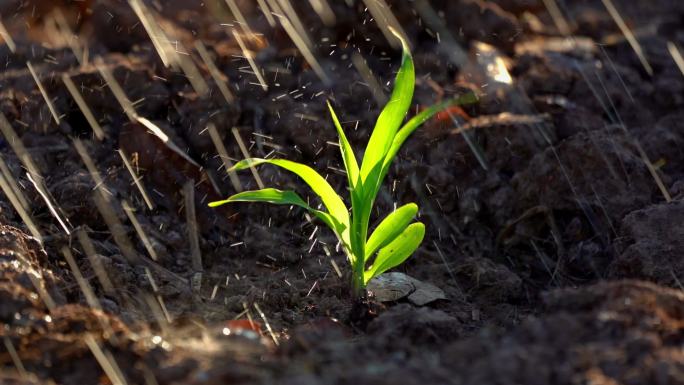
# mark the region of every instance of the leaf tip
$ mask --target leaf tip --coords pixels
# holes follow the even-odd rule
[[[405,36],[399,31],[393,27],[392,26],[388,26],[389,31],[398,39],[400,40],[404,54],[404,55],[411,56],[410,49],[408,42]]]

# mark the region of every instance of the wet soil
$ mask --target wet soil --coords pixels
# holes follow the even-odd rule
[[[0,14],[11,39],[0,45],[0,146],[3,193],[0,201],[0,383],[7,384],[503,384],[684,384],[684,77],[670,51],[684,45],[684,3],[673,0],[613,2],[640,44],[649,66],[643,64],[600,0],[557,1],[566,23],[559,29],[541,0],[388,1],[388,6],[413,45],[417,76],[413,113],[437,101],[475,91],[479,101],[431,120],[410,139],[393,166],[379,198],[375,221],[398,204],[415,201],[428,231],[423,245],[399,271],[443,289],[447,298],[419,307],[404,299],[387,303],[351,299],[349,269],[333,235],[298,209],[252,204],[209,209],[205,203],[235,192],[235,181],[226,175],[224,161],[243,158],[236,133],[252,156],[280,156],[313,165],[341,192],[346,182],[325,101],[333,103],[354,148],[363,149],[399,63],[399,53],[378,25],[377,9],[363,1],[329,1],[334,22],[304,1],[283,12],[296,30],[301,28],[324,75],[298,49],[278,20],[250,1],[235,1],[248,24],[238,24],[224,2],[149,1],[147,11],[196,75],[166,66],[129,2],[116,0],[62,1],[2,1]],[[292,188],[316,202],[298,179],[265,166],[258,171],[264,184]],[[112,74],[139,115],[159,128],[157,136],[141,121],[131,122],[102,73]],[[63,80],[71,78],[103,131],[98,136]],[[236,181],[246,190],[259,187],[251,173],[243,172]],[[245,55],[252,56],[264,80],[259,80]],[[47,96],[38,88],[26,62],[30,62]],[[202,60],[197,42],[201,41],[212,63]]]

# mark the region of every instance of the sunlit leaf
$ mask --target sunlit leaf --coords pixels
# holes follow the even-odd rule
[[[367,284],[369,280],[378,275],[403,263],[418,247],[424,238],[425,230],[425,226],[419,221],[408,226],[402,233],[386,246],[379,251],[372,266],[368,270],[364,272],[364,284]]]
[[[363,185],[359,178],[359,167],[356,158],[333,108],[328,101],[328,107],[339,137],[339,143],[343,160],[347,174],[352,204],[352,218],[357,218],[361,215],[359,211],[363,205]],[[359,223],[352,221],[350,232],[350,244],[353,256],[352,258],[353,264],[362,263],[363,249],[362,237],[359,228]]]
[[[223,200],[211,202],[207,205],[210,207],[215,207],[232,202],[264,202],[276,204],[280,204],[295,205],[309,210],[313,210],[299,195],[292,191],[284,191],[272,188],[266,188],[264,189],[241,192]]]
[[[344,242],[349,244],[349,228],[350,220],[348,211],[343,201],[327,181],[323,177],[310,167],[299,163],[283,159],[271,159],[249,158],[236,163],[230,170],[241,170],[267,163],[283,168],[299,176],[320,198],[329,213],[336,221],[345,227],[337,229]]]
[[[405,142],[414,131],[436,114],[451,106],[472,104],[478,100],[475,94],[469,93],[460,97],[442,102],[429,107],[420,112],[408,121],[397,133],[383,161],[382,167],[380,169],[380,174],[378,178],[378,183],[375,187],[377,191],[388,171],[397,154]]]
[[[359,176],[359,167],[355,156],[351,146],[347,139],[342,127],[330,102],[327,103],[333,121],[338,134],[341,152],[348,178],[349,185],[352,189],[356,188]]]
[[[395,239],[399,235],[400,235],[413,219],[418,211],[418,206],[412,202],[397,209],[386,217],[383,220],[377,227],[371,235],[366,245],[365,252],[368,257],[372,256],[375,251],[385,246]]]
[[[469,104],[474,102],[478,99],[473,93],[469,93],[457,98],[448,100],[426,108],[408,121],[397,133],[393,140],[389,150],[385,156],[384,163],[386,165],[390,164],[405,141],[412,133],[424,123],[438,113],[451,106]]]
[[[401,66],[396,76],[394,87],[388,103],[383,109],[379,116],[366,148],[360,172],[363,181],[368,180],[372,170],[377,169],[377,165],[381,164],[410,106],[413,96],[415,80],[415,72],[412,57],[407,42],[398,34],[394,34],[401,40],[403,51]]]
[[[283,168],[297,175],[319,196],[330,214],[337,218],[341,223],[348,223],[349,219],[347,209],[341,198],[324,178],[309,166],[288,160],[282,159],[271,159],[249,158],[236,163],[230,170],[241,170],[267,163]]]
[[[322,211],[310,207],[298,194],[293,191],[284,191],[272,188],[266,188],[264,189],[240,192],[224,200],[211,202],[209,203],[209,207],[216,207],[225,204],[235,202],[262,202],[283,205],[294,205],[306,209],[324,222],[332,231],[336,232],[344,226],[330,215]]]

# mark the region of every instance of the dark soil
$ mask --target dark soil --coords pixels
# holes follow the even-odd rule
[[[277,155],[316,166],[340,192],[346,183],[325,101],[332,101],[354,148],[363,149],[399,62],[399,52],[384,36],[372,12],[377,2],[329,0],[335,23],[323,23],[308,1],[291,2],[327,80],[319,76],[278,23],[250,1],[236,1],[249,25],[237,24],[223,1],[191,2],[176,0],[147,2],[148,12],[180,54],[198,69],[195,77],[165,66],[130,3],[122,0],[0,1],[0,16],[14,43],[0,37],[0,105],[1,151],[0,246],[0,384],[566,384],[684,384],[684,78],[667,45],[684,49],[684,2],[612,0],[640,44],[653,73],[649,73],[600,0],[558,1],[571,37],[563,37],[541,0],[435,0],[389,1],[389,7],[413,45],[417,74],[413,113],[440,100],[476,91],[479,102],[451,111],[459,125],[441,114],[414,134],[392,168],[377,203],[376,221],[396,205],[416,201],[428,230],[423,246],[398,270],[443,289],[447,298],[419,307],[404,300],[381,304],[371,296],[362,304],[351,299],[349,270],[332,234],[297,209],[245,203],[210,210],[205,203],[235,192],[207,126],[213,124],[231,160],[244,157],[231,130],[236,128],[252,156]],[[111,72],[140,116],[156,124],[180,150],[172,150],[142,124],[131,122],[95,64]],[[312,200],[300,180],[265,166],[258,173],[266,185],[291,187]],[[106,136],[98,137],[62,80],[70,76]],[[230,93],[222,93],[194,44],[201,40]],[[263,90],[232,31],[239,33],[269,88]],[[362,56],[381,88],[374,88],[353,63],[354,54]],[[120,148],[139,177],[153,207],[148,206],[119,153]],[[58,124],[26,63],[34,68],[59,120]],[[510,84],[490,72],[499,62],[513,76]],[[238,176],[244,189],[258,188],[252,174],[246,171]],[[196,85],[202,79],[209,91],[204,96]],[[83,151],[92,159],[90,170],[83,159]],[[196,222],[187,219],[194,205]],[[67,27],[78,35],[59,34]]]

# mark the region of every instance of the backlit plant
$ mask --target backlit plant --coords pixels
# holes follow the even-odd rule
[[[214,207],[231,202],[262,202],[299,206],[309,211],[326,224],[338,237],[352,267],[352,288],[354,296],[362,296],[368,282],[374,277],[401,264],[418,248],[425,234],[425,225],[419,222],[411,223],[418,211],[418,206],[412,202],[400,207],[383,219],[368,238],[370,216],[375,199],[392,162],[406,139],[421,125],[435,114],[457,102],[452,100],[435,105],[425,109],[401,126],[413,98],[415,78],[414,64],[406,41],[396,33],[401,42],[403,49],[402,63],[389,101],[379,116],[369,141],[360,167],[332,106],[328,103],[330,113],[338,134],[342,157],[347,174],[351,205],[351,216],[342,199],[324,178],[309,166],[284,159],[268,159],[252,158],[241,160],[231,170],[241,170],[267,163],[288,170],[301,178],[322,201],[325,211],[312,208],[295,191],[284,191],[273,188],[241,192],[221,201],[211,202],[209,206]]]

